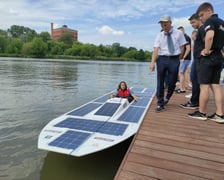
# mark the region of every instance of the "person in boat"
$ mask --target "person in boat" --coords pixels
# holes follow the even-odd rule
[[[126,82],[122,81],[121,81],[118,86],[117,91],[116,93],[111,94],[111,98],[117,97],[126,98],[127,98],[129,102],[130,102],[134,101],[132,100],[137,101],[137,96],[134,94],[133,93],[127,86]]]

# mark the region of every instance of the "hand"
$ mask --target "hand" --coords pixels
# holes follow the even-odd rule
[[[211,54],[213,50],[209,50],[209,51],[205,49],[204,48],[201,52],[202,57],[203,56],[207,56]]]
[[[115,94],[111,94],[111,96],[109,97],[114,98],[115,96]]]
[[[133,99],[136,103],[137,101],[137,97],[135,96],[133,96]]]
[[[154,71],[155,69],[155,62],[151,62],[149,67],[150,71]]]

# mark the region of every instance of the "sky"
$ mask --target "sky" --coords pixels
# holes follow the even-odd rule
[[[50,22],[54,23],[54,28],[58,28],[66,25],[71,29],[78,30],[78,42],[100,45],[110,45],[114,43],[120,43],[121,46],[128,47],[134,47],[138,49],[149,50],[149,51],[153,50],[153,44],[156,36],[161,29],[160,24],[158,24],[160,17],[166,14],[171,16],[174,29],[182,25],[185,29],[187,34],[190,35],[193,30],[189,23],[188,19],[196,10],[199,5],[206,1],[200,0],[118,0],[0,0],[0,29],[5,30],[9,29],[12,25],[16,25],[28,27],[34,30],[38,33],[45,32],[50,32]],[[220,18],[224,19],[224,14],[223,10],[224,6],[224,0],[210,0],[209,2],[213,5],[215,13],[217,13]]]

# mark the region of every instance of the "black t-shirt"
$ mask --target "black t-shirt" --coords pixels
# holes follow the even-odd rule
[[[213,14],[205,23],[204,25],[204,29],[205,33],[210,30],[213,30],[214,32],[213,44],[212,45],[211,50],[220,51],[224,45],[224,21],[222,19],[218,18],[218,15],[217,14]]]
[[[201,51],[204,49],[204,42],[205,32],[203,26],[201,26],[198,30],[196,38],[194,44],[194,56],[195,58],[199,58],[200,56]]]
[[[186,34],[184,34],[184,36],[186,40],[187,43],[185,44],[184,48],[184,52],[183,55],[185,53],[186,49],[186,45],[190,45],[191,47],[191,38]],[[185,59],[187,60],[191,60],[191,51],[190,51]]]

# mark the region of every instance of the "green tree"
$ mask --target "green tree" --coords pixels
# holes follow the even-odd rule
[[[153,52],[145,51],[145,54],[146,60],[151,61],[151,57],[152,53]]]
[[[79,56],[81,55],[81,52],[83,44],[79,42],[73,42],[72,48],[67,49],[65,52],[66,55]]]
[[[45,43],[42,39],[42,38],[35,37],[32,41],[31,44],[32,49],[31,54],[32,55],[35,57],[42,57],[46,56],[48,47],[47,48],[47,43]]]
[[[45,42],[49,42],[47,41],[51,40],[51,37],[49,33],[50,32],[42,32],[37,36],[43,39],[42,40]]]
[[[136,59],[137,51],[138,50],[132,49],[130,50],[125,53],[124,53],[122,57],[124,57],[128,59]]]
[[[0,35],[2,35],[6,37],[7,35],[7,31],[3,30],[0,29]]]
[[[30,42],[26,43],[24,43],[22,49],[22,54],[28,56],[26,55],[31,55],[32,53],[32,43]]]
[[[99,45],[98,47],[99,55],[102,56],[107,57],[111,57],[113,53],[112,50],[112,48],[108,46]]]
[[[64,42],[69,48],[73,45],[73,35],[69,34],[70,33],[66,33],[64,34],[60,37],[58,41],[60,42]]]
[[[22,49],[23,44],[21,40],[18,38],[15,38],[11,39],[11,40],[8,45],[6,49],[6,52],[10,54],[20,54]]]
[[[144,51],[141,49],[140,49],[136,55],[136,59],[142,61],[144,61],[146,59]]]
[[[121,47],[119,43],[113,43],[112,46],[112,50],[114,54],[118,57],[121,57],[126,51],[127,53],[127,48],[122,46]]]
[[[51,54],[62,55],[63,55],[65,50],[66,50],[66,44],[64,42],[60,42],[54,41],[52,45],[51,50],[50,49]]]
[[[94,57],[98,56],[99,52],[98,54],[98,50],[96,46],[92,44],[86,44],[82,46],[81,49],[80,55],[83,56],[87,56],[91,58],[96,58]]]
[[[11,37],[16,38],[21,37],[25,37],[29,38],[29,39],[25,39],[27,40],[31,40],[30,39],[31,38],[34,38],[36,35],[37,37],[37,35],[36,31],[31,29],[27,27],[15,25],[12,25],[7,31],[10,35]],[[24,41],[26,42],[28,41]]]
[[[4,35],[0,35],[0,53],[4,53],[6,49],[7,45],[7,37]]]

